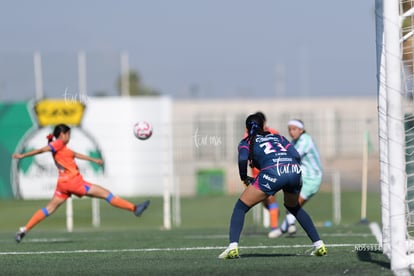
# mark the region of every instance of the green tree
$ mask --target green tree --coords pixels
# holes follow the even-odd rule
[[[120,75],[117,81],[117,89],[119,93],[119,95],[122,95],[122,80],[127,77],[129,81],[128,84],[129,84],[128,95],[133,96],[139,96],[156,95],[160,95],[160,93],[154,89],[148,87],[144,85],[138,72],[134,70],[131,70],[124,74],[129,74],[126,76],[122,74]]]

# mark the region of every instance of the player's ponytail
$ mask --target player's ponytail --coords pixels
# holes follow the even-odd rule
[[[247,117],[246,122],[246,126],[248,134],[249,144],[249,156],[248,158],[250,167],[254,167],[253,161],[254,151],[254,145],[257,134],[265,134],[269,133],[263,130],[264,124],[262,117],[256,114],[252,114]]]
[[[248,159],[249,161],[249,165],[252,169],[254,167],[253,160],[254,143],[254,142],[256,138],[256,134],[252,134],[254,135],[250,136],[249,141],[249,155]]]
[[[46,136],[46,137],[48,141],[48,144],[52,142],[54,137],[52,133],[51,133]]]

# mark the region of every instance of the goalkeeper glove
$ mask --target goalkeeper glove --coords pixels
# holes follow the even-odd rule
[[[243,179],[243,183],[248,186],[249,185],[253,183],[255,179],[255,178],[248,176]]]

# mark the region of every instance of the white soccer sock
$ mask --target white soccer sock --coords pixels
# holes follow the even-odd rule
[[[322,244],[323,246],[323,241],[321,240],[319,240],[313,243],[313,244],[315,248],[317,248],[321,246]]]
[[[290,213],[288,213],[286,217],[286,218],[288,225],[294,224],[296,221],[296,220],[295,216]]]
[[[230,243],[228,247],[229,249],[233,249],[238,247],[238,242],[233,242],[231,243]]]
[[[288,227],[288,225],[287,216],[282,223],[281,227],[280,228],[282,232],[286,232]]]

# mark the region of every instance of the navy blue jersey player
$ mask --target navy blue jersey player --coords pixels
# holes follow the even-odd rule
[[[274,195],[275,191],[283,189],[295,193],[299,192],[300,186],[296,185],[300,180],[300,155],[284,136],[264,132],[256,135],[254,143],[250,143],[249,136],[241,141],[238,148],[239,156],[239,172],[240,176],[243,181],[251,182],[257,188],[269,195]],[[253,179],[247,176],[247,166],[250,159],[249,166],[254,167],[263,172],[258,174],[257,178]]]
[[[247,186],[236,203],[231,218],[229,236],[230,243],[226,250],[218,256],[222,259],[230,259],[239,258],[238,247],[239,238],[244,224],[245,215],[251,208],[279,190],[283,190],[284,194],[284,205],[297,219],[313,243],[314,249],[311,254],[318,256],[322,256],[327,254],[327,250],[316,229],[311,218],[298,202],[301,185],[300,155],[285,137],[280,135],[271,133],[263,130],[263,121],[260,116],[255,114],[247,116],[246,125],[248,136],[239,143],[238,152],[238,162],[240,178]],[[248,177],[247,170],[248,165],[261,170],[256,178]]]

